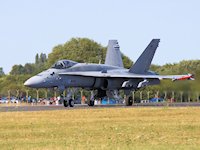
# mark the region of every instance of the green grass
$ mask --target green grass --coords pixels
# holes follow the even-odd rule
[[[75,149],[89,149],[93,150],[98,149],[142,149],[151,149],[155,150],[170,149],[200,149],[200,108],[191,107],[189,108],[171,108],[165,107],[163,108],[122,108],[78,109],[72,110],[52,111],[30,112],[6,112],[0,113],[0,149],[31,149],[44,150]]]

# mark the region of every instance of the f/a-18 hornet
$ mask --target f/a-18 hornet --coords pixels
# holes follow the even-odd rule
[[[186,75],[159,75],[154,72],[149,70],[150,66],[156,50],[160,41],[159,39],[153,39],[130,69],[126,69],[123,64],[120,49],[117,40],[109,40],[106,57],[105,64],[80,63],[69,60],[60,60],[55,63],[51,68],[36,75],[27,80],[23,85],[34,88],[53,88],[57,87],[61,92],[68,88],[81,88],[86,89],[91,91],[91,97],[88,101],[89,106],[94,106],[94,100],[105,97],[113,98],[120,101],[119,90],[124,90],[126,97],[125,101],[128,106],[133,104],[132,92],[137,90],[143,87],[147,86],[160,84],[160,79],[171,79],[172,81],[179,80],[194,80],[193,75],[190,74]],[[73,93],[73,90],[70,90],[63,101],[65,107],[69,106],[72,107],[74,106],[74,101],[72,97]]]

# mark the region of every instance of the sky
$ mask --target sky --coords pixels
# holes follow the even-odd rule
[[[44,53],[48,54],[52,52],[52,48],[59,44],[63,44],[74,37],[85,37],[93,40],[107,47],[108,39],[118,39],[121,51],[132,60],[135,61],[153,38],[160,38],[161,40],[160,44],[153,61],[153,64],[162,65],[168,63],[176,63],[183,60],[200,59],[200,1],[198,0],[143,0],[99,0],[41,0],[0,0],[0,67],[3,67],[4,72],[7,74],[11,71],[13,65],[17,64],[34,63],[36,53]]]

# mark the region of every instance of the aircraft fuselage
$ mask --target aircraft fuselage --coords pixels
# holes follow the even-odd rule
[[[105,83],[104,79],[99,79],[92,77],[87,77],[73,76],[75,75],[69,76],[63,76],[59,75],[59,73],[70,72],[77,72],[82,71],[80,72],[89,71],[98,71],[102,72],[107,71],[116,71],[125,72],[129,70],[123,68],[112,66],[101,64],[92,64],[82,63],[78,63],[73,66],[69,68],[65,69],[61,69],[51,68],[40,73],[26,81],[24,85],[34,88],[52,88],[57,87],[61,89],[61,90],[69,87],[73,87],[92,88],[97,88],[95,89],[102,88],[106,88],[110,85],[104,85],[110,83]],[[110,88],[119,89],[121,86],[124,80],[112,79],[112,86],[110,86]]]

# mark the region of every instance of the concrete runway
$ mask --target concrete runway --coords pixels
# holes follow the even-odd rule
[[[131,106],[126,106],[122,104],[114,105],[96,105],[92,107],[89,107],[87,104],[83,105],[76,105],[73,107],[68,107],[66,108],[62,105],[36,105],[30,106],[32,105],[26,106],[0,106],[0,112],[9,112],[26,111],[39,111],[60,110],[64,110],[81,109],[88,109],[105,108],[126,108],[149,107],[199,107],[200,105],[200,103],[196,103],[195,102],[191,103],[135,103]]]
[[[126,107],[128,106],[120,105],[96,105],[92,107],[90,107],[86,104],[82,105],[78,104],[76,106],[76,103],[74,107],[65,107],[62,105],[36,105],[30,106],[32,105],[24,106],[0,106],[0,112],[8,112],[25,111],[41,111],[58,110],[64,110],[81,109],[90,109],[101,108],[118,107]]]

